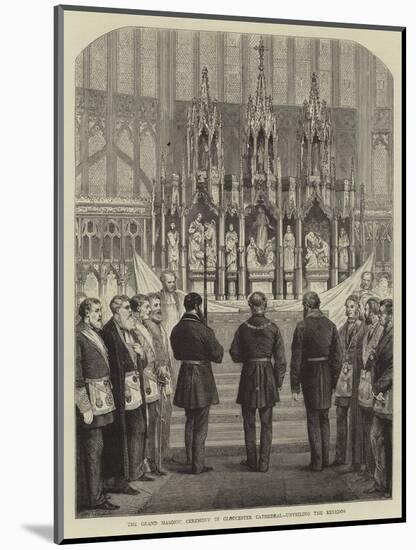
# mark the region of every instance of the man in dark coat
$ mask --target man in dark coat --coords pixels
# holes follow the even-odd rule
[[[262,292],[254,292],[249,298],[249,304],[252,314],[250,318],[238,327],[229,351],[233,361],[237,363],[243,363],[238,392],[237,403],[241,404],[244,426],[247,460],[243,462],[250,470],[264,472],[268,472],[272,440],[272,429],[273,407],[279,400],[279,389],[281,388],[286,370],[286,363],[283,340],[277,325],[264,316],[268,305],[266,297]],[[257,462],[256,433],[256,409],[258,409],[261,423],[260,452],[259,462]]]
[[[392,485],[392,399],[393,377],[393,300],[385,299],[380,304],[380,324],[385,328],[376,349],[370,356],[368,361],[372,364],[372,390],[375,397],[374,414],[371,429],[371,441],[375,459],[374,486],[367,492],[374,493],[382,492],[391,497]]]
[[[358,406],[359,369],[357,365],[357,344],[364,326],[359,318],[360,310],[359,300],[356,296],[352,295],[345,300],[345,312],[347,319],[340,329],[339,333],[342,350],[342,366],[335,392],[335,400],[337,420],[335,465],[346,465],[347,457],[348,428],[350,424],[352,451],[351,455],[352,464],[343,471],[356,471],[360,469],[361,463],[357,455],[356,442],[356,433]],[[350,422],[348,422],[348,415],[350,411]]]
[[[329,450],[330,430],[328,412],[331,405],[332,392],[335,387],[341,367],[342,350],[337,329],[334,323],[324,316],[319,308],[320,304],[319,296],[314,292],[310,291],[303,296],[304,320],[298,323],[295,330],[292,343],[291,376],[291,387],[294,400],[298,400],[301,387],[302,388],[307,416],[308,435],[311,454],[310,470],[319,471],[329,465]]]
[[[107,349],[100,335],[100,331],[102,327],[102,317],[100,300],[93,298],[85,298],[79,306],[79,315],[81,320],[76,329],[76,370],[75,381],[76,387],[75,394],[77,410],[77,437],[80,444],[78,468],[84,473],[83,480],[80,471],[77,477],[82,480],[84,487],[77,485],[77,496],[84,493],[86,497],[86,502],[79,502],[90,508],[112,511],[119,508],[108,500],[103,491],[102,463],[103,441],[103,430],[113,422],[113,412],[115,408],[110,382],[110,373]]]
[[[361,472],[361,476],[364,480],[373,479],[375,467],[374,455],[372,450],[370,433],[373,417],[373,399],[371,383],[371,364],[368,360],[372,352],[374,352],[383,333],[384,328],[379,321],[379,311],[380,309],[379,300],[375,298],[369,298],[366,303],[364,309],[365,329],[361,331],[357,341],[357,368],[360,378],[358,396],[358,404],[357,423],[355,447],[356,447],[356,454],[365,469]]]
[[[128,296],[123,295],[117,296],[110,301],[110,306],[113,316],[103,328],[103,338],[108,350],[111,375],[111,379],[116,407],[114,423],[108,433],[105,449],[105,458],[104,462],[106,478],[109,482],[109,491],[130,494],[140,493],[131,487],[128,482],[140,479],[144,481],[149,480],[144,474],[143,465],[144,460],[146,429],[146,410],[142,362],[140,357],[144,352],[133,332],[135,325]]]
[[[186,419],[185,430],[191,431],[192,451],[192,474],[199,474],[213,470],[205,465],[205,442],[208,431],[208,419],[210,406],[219,403],[218,394],[210,362],[221,363],[224,351],[222,346],[218,342],[212,329],[207,326],[201,310],[202,298],[197,292],[186,295],[184,301],[185,313],[179,323],[173,328],[170,339],[175,359],[181,362],[174,399],[174,405],[185,409]]]

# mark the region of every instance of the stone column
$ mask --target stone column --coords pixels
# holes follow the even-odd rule
[[[178,211],[180,222],[180,256],[179,265],[182,287],[183,292],[187,292],[187,251],[186,242],[187,244],[186,235],[186,210],[185,206],[186,198],[186,177],[183,172],[181,180],[181,206]]]
[[[142,237],[143,235],[142,244],[142,250],[143,256],[147,264],[148,262],[149,264],[148,247],[148,241],[147,222],[147,218],[143,218],[142,233]],[[132,246],[134,247],[133,243]]]
[[[296,219],[296,236],[295,259],[295,299],[301,299],[303,292],[303,250],[302,246],[303,240],[303,226],[302,219],[299,214]]]
[[[350,239],[349,256],[349,274],[351,274],[356,270],[355,249],[356,251],[355,240],[355,213],[353,209],[351,213],[350,224]]]
[[[239,264],[239,280],[238,297],[241,301],[246,298],[246,266],[245,243],[245,223],[244,208],[240,208],[239,225],[239,246],[238,250]]]
[[[276,268],[275,272],[276,282],[276,299],[283,299],[284,280],[283,251],[283,219],[282,196],[281,166],[280,158],[276,158],[276,199],[278,210],[276,245]]]
[[[338,219],[335,214],[331,223],[332,229],[332,241],[331,254],[332,258],[330,274],[330,284],[332,288],[338,284]]]
[[[89,169],[88,165],[89,151],[89,94],[88,90],[90,87],[90,48],[86,47],[83,53],[83,89],[84,105],[82,113],[79,133],[80,145],[81,182],[81,196],[88,196],[89,192]]]
[[[166,208],[164,202],[163,202],[161,206],[161,266],[162,270],[166,270]]]
[[[114,146],[115,116],[114,111],[114,97],[116,88],[117,54],[117,30],[107,34],[107,93],[106,116],[106,192],[107,196],[116,196],[117,192],[116,157]]]
[[[153,180],[152,196],[151,219],[151,266],[154,271],[155,267],[155,256],[156,236],[156,214],[154,200],[155,202],[155,181]]]
[[[226,296],[225,271],[225,210],[222,204],[219,209],[219,236],[218,243],[219,241],[218,258],[218,300],[225,300]],[[220,201],[223,202],[223,191],[221,185],[220,192]]]

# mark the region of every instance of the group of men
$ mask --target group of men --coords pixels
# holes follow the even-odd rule
[[[187,294],[182,302],[176,289],[176,276],[171,271],[161,275],[163,291],[149,295],[115,296],[110,303],[112,318],[102,327],[101,305],[98,299],[86,298],[80,303],[76,342],[76,396],[80,466],[85,478],[79,485],[79,503],[95,509],[116,510],[108,495],[112,493],[139,494],[135,481],[154,481],[154,475],[164,475],[163,463],[169,456],[169,430],[173,404],[185,410],[185,451],[191,474],[198,475],[213,470],[204,463],[210,406],[219,402],[212,363],[222,363],[224,350],[203,315],[201,295],[194,293]],[[308,291],[303,298],[304,319],[297,324],[293,337],[290,376],[293,399],[297,401],[302,390],[306,410],[311,459],[310,468],[316,472],[331,465],[375,480],[370,492],[391,493],[392,427],[393,304],[390,298],[380,301],[370,293],[364,281],[360,292],[349,297],[345,304],[347,320],[340,330],[321,312],[319,295]],[[284,343],[278,326],[266,316],[267,298],[262,292],[253,292],[248,301],[252,315],[238,327],[229,351],[232,361],[243,364],[236,403],[241,404],[247,457],[242,464],[251,471],[266,472],[269,468],[272,440],[273,408],[278,401],[286,370]],[[334,393],[337,412],[336,460],[330,465],[329,411]],[[256,444],[256,411],[260,415],[261,431],[259,453]]]
[[[138,294],[130,298],[125,295],[115,295],[110,302],[111,318],[103,327],[101,304],[97,298],[85,298],[79,306],[79,321],[76,331],[76,384],[75,399],[77,408],[78,474],[78,506],[112,511],[118,508],[107,496],[112,493],[137,494],[141,492],[130,483],[136,481],[152,482],[155,476],[164,476],[163,461],[168,458],[172,398],[177,374],[166,328],[170,330],[179,321],[180,313],[174,275],[165,272],[161,277],[163,289],[160,293]]]
[[[330,466],[336,467],[340,473],[356,472],[358,481],[372,481],[366,492],[390,496],[392,489],[392,402],[393,380],[393,303],[391,299],[380,300],[370,293],[365,276],[361,289],[347,298],[345,304],[346,321],[339,329],[321,313],[319,296],[311,291],[303,296],[304,318],[296,327],[292,344],[291,383],[293,398],[297,401],[302,388],[307,416],[308,435],[311,453],[311,469],[317,471]],[[333,394],[336,408],[336,445],[334,461],[330,465],[329,454],[329,420],[328,416]]]

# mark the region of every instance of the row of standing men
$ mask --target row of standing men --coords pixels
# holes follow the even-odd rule
[[[108,492],[139,493],[129,483],[135,480],[152,481],[145,471],[163,476],[162,457],[167,458],[173,391],[176,385],[174,404],[186,410],[185,446],[192,473],[199,474],[211,470],[205,464],[205,441],[207,436],[209,407],[219,402],[211,362],[222,362],[223,350],[211,328],[206,325],[201,309],[202,298],[193,292],[185,297],[185,313],[172,331],[168,346],[168,336],[162,325],[162,311],[170,318],[169,305],[179,311],[173,278],[167,298],[162,299],[162,309],[159,295],[115,296],[110,305],[114,317],[101,329],[101,306],[98,300],[86,299],[80,305],[80,322],[77,328],[77,354],[76,399],[78,415],[80,463],[84,468],[84,480],[78,484],[78,497],[88,507],[112,510],[117,508],[108,498]],[[338,334],[336,327],[319,309],[319,297],[311,292],[304,295],[304,320],[297,324],[292,343],[291,384],[294,399],[298,401],[301,388],[304,397],[311,454],[311,469],[319,470],[329,465],[329,427],[328,412],[335,389],[337,412],[337,440],[335,466],[342,466],[347,461],[347,440],[351,441],[352,468],[359,470],[365,465],[364,475],[375,476],[374,491],[391,492],[391,414],[392,356],[390,365],[388,354],[392,349],[392,301],[387,299],[380,305],[375,298],[364,306],[365,323],[360,320],[359,300],[352,295],[346,302],[347,321]],[[268,471],[271,450],[273,407],[278,401],[286,369],[284,346],[278,326],[266,317],[267,300],[263,294],[256,292],[248,300],[253,315],[237,329],[230,351],[233,361],[243,364],[237,399],[242,408],[247,458],[243,463],[252,471]],[[257,460],[255,419],[258,408],[261,423],[260,456]],[[182,363],[176,379],[175,359]]]

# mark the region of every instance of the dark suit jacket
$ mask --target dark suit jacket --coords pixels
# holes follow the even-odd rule
[[[77,390],[82,390],[84,395],[89,398],[88,388],[86,383],[86,379],[98,379],[111,376],[108,363],[102,352],[93,342],[93,341],[85,336],[82,331],[85,323],[81,322],[77,325],[76,334],[76,367],[75,382]],[[113,422],[113,412],[95,416],[91,424],[86,424],[78,410],[77,415],[79,426],[86,429],[96,428],[105,426]]]
[[[313,310],[304,319],[298,323],[295,330],[292,343],[291,376],[291,384],[292,392],[299,393],[301,385],[306,407],[312,409],[328,409],[331,405],[332,392],[336,385],[341,367],[342,353],[338,331],[334,323],[324,316],[320,310]],[[306,359],[325,357],[328,360],[310,362]]]
[[[212,369],[211,362],[220,363],[223,357],[224,350],[217,340],[212,329],[204,324],[196,315],[185,313],[179,323],[173,328],[170,338],[175,359],[182,361],[179,373],[174,399],[174,405],[183,408],[201,408],[219,403],[218,394]],[[185,365],[187,361],[203,361],[204,365]]]
[[[243,363],[237,399],[237,403],[253,408],[272,407],[280,400],[278,390],[282,385],[286,369],[286,363],[283,339],[278,326],[263,315],[254,315],[244,323],[240,325],[235,334],[230,350],[231,359],[237,363]],[[255,358],[269,358],[271,362],[263,363],[254,363]]]
[[[112,386],[116,409],[114,413],[115,420],[108,431],[107,440],[104,451],[104,469],[105,477],[129,478],[129,465],[127,424],[135,421],[137,416],[137,422],[141,424],[146,413],[142,360],[135,354],[131,355],[120,334],[113,317],[104,327],[102,332],[104,341],[108,349]],[[137,409],[129,411],[125,411],[125,373],[136,369],[140,380],[143,404]],[[131,332],[134,339],[138,341],[137,337]],[[125,420],[129,414],[128,422]]]
[[[371,354],[368,362],[370,362],[372,367],[372,383],[373,393],[376,395],[381,392],[383,393],[392,387],[393,383],[393,327],[391,326],[385,329],[378,343],[375,353]]]
[[[358,358],[358,350],[362,350],[361,344],[363,332],[365,331],[365,325],[362,321],[357,319],[349,333],[348,332],[348,320],[343,324],[339,330],[339,336],[343,354],[342,359],[351,363],[353,367],[352,392],[351,398],[347,397],[336,397],[335,405],[348,406],[351,399],[355,401],[358,397],[358,391],[360,372]]]

